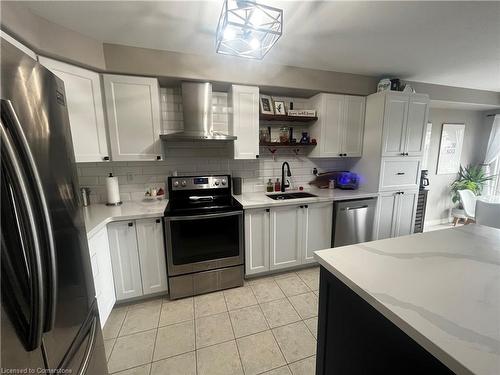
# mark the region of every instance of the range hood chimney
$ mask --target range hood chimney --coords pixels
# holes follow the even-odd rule
[[[217,132],[213,130],[212,108],[212,83],[182,82],[182,97],[183,113],[184,131],[161,135],[161,139],[165,140],[206,141],[229,141],[237,139],[237,137]]]

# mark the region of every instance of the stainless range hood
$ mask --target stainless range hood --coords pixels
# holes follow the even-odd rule
[[[195,141],[231,141],[237,139],[237,137],[218,132],[213,130],[212,109],[212,83],[182,82],[182,97],[183,113],[184,131],[161,135],[161,139],[169,141],[174,140]]]

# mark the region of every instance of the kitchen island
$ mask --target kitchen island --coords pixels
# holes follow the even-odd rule
[[[317,361],[316,374],[500,374],[500,229],[475,225],[455,228],[318,251],[314,255],[321,265],[319,309]]]

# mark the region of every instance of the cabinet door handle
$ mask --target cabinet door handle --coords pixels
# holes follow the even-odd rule
[[[339,156],[342,157],[344,155],[341,153],[339,153]]]
[[[110,157],[108,156],[104,156],[103,159],[105,161],[109,161],[110,159]]]
[[[161,221],[161,219],[156,219],[156,223],[160,223]]]
[[[396,175],[403,175],[406,173],[402,172],[397,172]]]
[[[298,207],[303,208],[305,207],[302,205]]]
[[[308,205],[303,206],[306,208],[308,208]]]
[[[270,212],[270,209],[268,208],[267,207],[266,212]]]
[[[161,160],[161,156],[159,155],[157,155],[156,158],[156,160]]]
[[[130,227],[134,226],[133,225],[133,222],[129,222],[128,225]]]

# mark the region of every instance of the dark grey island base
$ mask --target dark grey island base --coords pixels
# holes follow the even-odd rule
[[[406,375],[411,374],[428,375],[450,374],[454,373],[357,294],[321,265],[320,281],[316,375],[397,374]]]

